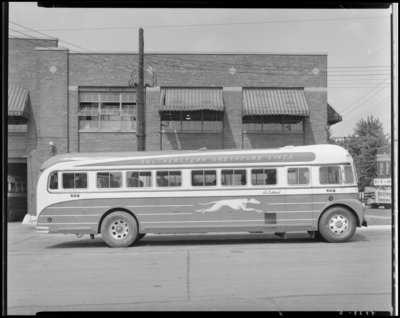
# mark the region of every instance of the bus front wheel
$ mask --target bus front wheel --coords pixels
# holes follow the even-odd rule
[[[101,233],[104,241],[111,247],[127,247],[134,243],[138,236],[138,225],[136,219],[131,215],[125,212],[121,212],[117,211],[109,214],[104,219],[101,225]]]
[[[354,216],[348,209],[341,207],[333,207],[324,212],[324,213],[321,217],[319,223],[319,231],[321,235],[326,241],[334,243],[344,242],[349,240],[354,234],[356,229],[356,220]]]

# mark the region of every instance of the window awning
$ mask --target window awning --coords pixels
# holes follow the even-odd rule
[[[99,111],[98,110],[98,106],[86,106],[82,107],[78,114],[78,116],[98,116]]]
[[[304,91],[300,89],[247,89],[243,91],[244,102],[243,113],[244,116],[249,115],[281,115],[304,116],[309,116],[309,109],[304,95]]]
[[[119,106],[102,106],[100,110],[100,115],[116,115],[116,116],[120,115],[120,111]]]
[[[163,89],[161,92],[161,96],[160,111],[185,111],[206,110],[223,111],[224,106],[223,102],[222,93],[222,89]]]
[[[340,116],[340,114],[336,112],[334,108],[328,104],[327,105],[327,109],[328,117],[327,115],[328,121],[328,125],[332,125],[342,121],[342,116]]]
[[[10,84],[8,87],[8,116],[17,116],[27,118],[29,118],[29,106],[30,102],[29,95],[29,91],[25,88]]]

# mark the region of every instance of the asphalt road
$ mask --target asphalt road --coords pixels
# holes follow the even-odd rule
[[[267,311],[391,311],[391,232],[389,226],[374,226],[357,230],[356,234],[349,242],[342,244],[333,244],[310,238],[307,233],[291,233],[286,240],[267,234],[148,235],[135,246],[122,249],[108,248],[99,235],[93,240],[86,236],[79,238],[72,236],[35,234],[33,226],[16,223],[8,223],[8,281],[7,308],[10,315],[23,315],[46,311],[166,311],[173,310],[204,311],[222,310]]]

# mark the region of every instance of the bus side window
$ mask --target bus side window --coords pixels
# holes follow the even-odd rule
[[[336,166],[334,167],[320,167],[319,171],[320,177],[320,183],[323,184],[339,184],[342,182],[341,173],[341,168]]]
[[[252,185],[276,185],[277,183],[276,177],[277,173],[276,174],[276,169],[253,169],[251,172]]]
[[[157,186],[160,187],[174,187],[181,186],[181,172],[179,171],[158,171],[156,172],[157,182]]]
[[[231,186],[246,185],[246,170],[222,170],[221,173],[221,181],[222,185],[227,186]]]
[[[307,168],[291,168],[289,169],[288,170],[288,184],[292,185],[301,184],[309,184],[309,179],[310,181],[309,174],[309,169]]]
[[[351,166],[346,166],[344,167],[345,175],[345,182],[349,184],[354,184],[355,182],[354,174],[353,171],[353,167]]]
[[[216,184],[216,171],[210,171],[198,170],[196,171],[192,171],[192,186],[215,186]]]
[[[58,174],[59,173],[55,172],[50,175],[50,183],[49,188],[52,189],[58,189]]]
[[[151,172],[149,171],[128,171],[126,175],[127,179],[127,187],[130,188],[140,188],[147,187],[145,188],[151,187]]]

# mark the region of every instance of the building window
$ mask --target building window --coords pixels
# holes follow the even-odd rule
[[[381,161],[380,164],[380,171],[379,175],[382,176],[383,176],[384,172],[384,162]]]
[[[197,111],[164,111],[160,112],[161,120],[161,130],[166,132],[171,131],[190,131],[209,132],[222,131],[223,113],[222,111],[203,110]]]
[[[17,132],[26,132],[27,130],[27,119],[22,117],[12,116],[8,116],[8,131]]]
[[[390,162],[388,161],[386,161],[386,176],[387,174],[389,178],[390,175]]]
[[[280,115],[247,115],[242,117],[242,126],[243,130],[250,131],[283,131],[281,130],[290,131],[303,131],[303,127],[304,117],[300,116]]]
[[[113,131],[117,132],[132,131],[136,131],[136,92],[79,92],[79,131]]]

